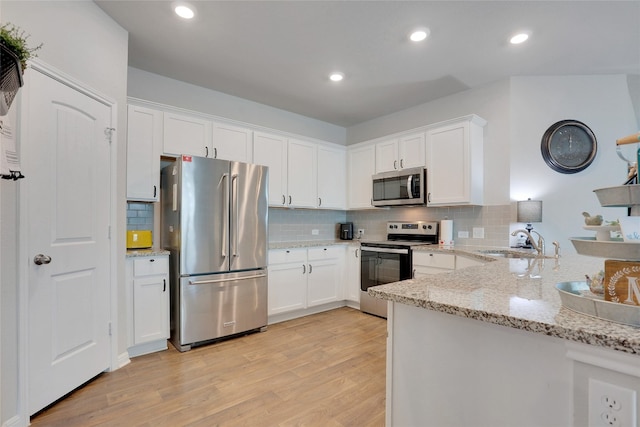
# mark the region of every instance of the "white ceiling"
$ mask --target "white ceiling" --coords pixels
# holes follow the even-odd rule
[[[133,67],[346,127],[515,75],[640,74],[640,0],[622,1],[246,1],[190,1],[197,11],[196,19],[186,21],[175,17],[168,1],[96,0],[97,5],[129,32],[129,64]],[[406,37],[409,30],[420,25],[430,27],[431,35],[423,44],[412,44]],[[532,33],[529,42],[518,46],[508,45],[509,36],[520,29]],[[344,72],[346,79],[340,84],[328,82],[327,74],[334,69]]]

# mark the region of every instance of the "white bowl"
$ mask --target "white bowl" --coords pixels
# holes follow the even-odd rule
[[[628,217],[623,217],[619,218],[621,230],[622,237],[625,242],[631,242],[640,243],[640,216],[630,216]]]

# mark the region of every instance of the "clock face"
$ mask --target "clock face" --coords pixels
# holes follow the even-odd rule
[[[595,136],[591,130],[583,123],[573,120],[566,120],[555,123],[545,133],[542,139],[541,151],[544,159],[551,168],[562,173],[575,173],[583,170],[591,164],[595,157],[597,150],[597,144]]]

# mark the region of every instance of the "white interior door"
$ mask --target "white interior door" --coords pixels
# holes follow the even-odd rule
[[[27,220],[28,286],[28,373],[29,414],[34,413],[63,396],[109,367],[110,355],[109,323],[110,319],[109,229],[110,221],[110,144],[105,132],[111,122],[111,107],[37,71],[31,71],[28,77],[28,89],[24,100],[23,137],[21,141],[23,168],[26,178],[22,184],[20,198],[26,198],[26,211],[22,220]]]

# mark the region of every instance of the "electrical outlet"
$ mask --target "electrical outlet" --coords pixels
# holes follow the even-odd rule
[[[467,231],[458,231],[458,238],[469,238],[469,232]]]
[[[317,229],[312,229],[311,232],[312,235],[319,235],[319,230]]]
[[[602,426],[635,426],[637,418],[636,397],[636,391],[593,379],[589,379],[589,427]]]
[[[358,232],[359,236],[363,236],[365,233],[365,229],[358,229]]]
[[[473,238],[484,238],[484,228],[482,227],[473,227]]]

